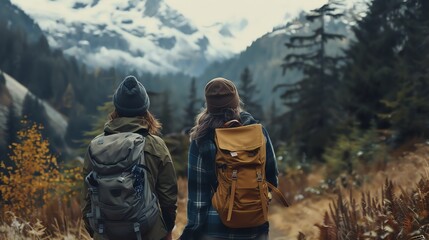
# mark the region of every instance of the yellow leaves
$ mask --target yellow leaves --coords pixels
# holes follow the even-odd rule
[[[67,197],[73,196],[64,194],[72,192],[71,188],[76,186],[81,182],[81,177],[74,174],[79,171],[79,167],[68,169],[62,174],[58,165],[56,157],[49,152],[49,142],[42,137],[41,131],[44,127],[40,125],[34,124],[17,132],[18,142],[10,145],[11,151],[10,158],[14,163],[13,167],[7,166],[2,161],[0,164],[0,169],[6,169],[6,171],[0,171],[0,178],[3,184],[0,187],[0,194],[6,204],[0,205],[0,214],[4,215],[5,211],[12,211],[18,216],[24,216],[27,218],[31,218],[36,209],[40,209],[43,204],[60,194],[63,194]]]

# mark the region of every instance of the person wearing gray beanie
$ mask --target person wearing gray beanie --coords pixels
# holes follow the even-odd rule
[[[89,182],[84,181],[85,186],[82,192],[83,199],[82,214],[87,232],[96,239],[119,239],[118,236],[129,240],[129,229],[134,229],[138,239],[171,240],[176,217],[178,188],[176,175],[170,152],[160,135],[161,123],[149,112],[150,102],[149,97],[144,86],[133,76],[127,76],[119,85],[114,93],[113,98],[114,111],[109,116],[109,120],[105,123],[103,134],[99,134],[100,139],[120,139],[114,144],[106,140],[104,143],[108,145],[102,152],[109,152],[110,156],[96,157],[91,149],[95,144],[103,144],[103,141],[92,141],[85,155],[83,170],[84,179],[88,178],[93,170],[98,171],[94,167],[96,158],[98,164],[105,166],[113,165],[113,167],[129,177],[130,173],[136,174],[135,169],[144,165],[139,171],[147,170],[142,176],[146,176],[149,184],[149,190],[137,191],[138,183],[138,175],[134,176],[134,182],[125,181],[123,186],[130,182],[132,189],[136,183],[135,191],[123,191],[122,195],[119,187],[119,195],[112,195],[117,193],[116,187],[121,183],[122,179],[112,181],[111,189],[104,196],[115,200],[114,205],[104,205],[105,210],[115,212],[108,218],[119,218],[120,214],[117,207],[127,203],[122,197],[130,199],[140,199],[138,194],[152,194],[157,203],[152,205],[152,210],[146,211],[144,207],[138,208],[143,211],[133,211],[129,215],[131,219],[125,219],[121,222],[117,222],[118,226],[128,226],[131,220],[135,221],[133,228],[125,228],[111,227],[105,231],[99,230],[103,223],[99,224],[98,228],[94,227],[93,208],[98,205],[91,202],[96,201],[94,197],[90,197],[93,189]],[[129,170],[123,168],[122,152],[127,152],[134,159],[141,159]],[[136,152],[132,152],[135,148],[130,146],[128,137],[139,139],[135,135],[142,135],[144,142],[143,148]],[[151,217],[150,224],[148,219],[138,219],[132,220],[136,214],[146,214]],[[120,136],[126,136],[124,141]],[[113,171],[114,175],[120,173]],[[133,144],[138,142],[134,140]],[[157,209],[153,210],[155,205]]]
[[[127,117],[139,116],[146,112],[149,109],[150,103],[149,97],[143,85],[133,76],[127,76],[121,83],[115,92],[113,98],[113,102],[117,112],[120,116]]]

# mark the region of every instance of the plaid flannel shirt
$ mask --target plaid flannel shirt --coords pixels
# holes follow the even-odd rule
[[[264,233],[268,233],[269,227],[268,222],[260,226],[251,228],[235,229],[229,228],[223,225],[217,212],[212,206],[211,202],[212,194],[217,185],[215,173],[215,164],[216,146],[214,142],[214,132],[206,136],[204,140],[197,142],[193,140],[189,149],[188,170],[188,193],[187,216],[188,221],[180,239],[185,240],[189,240],[200,239],[202,234],[207,236],[224,239],[254,239]],[[276,186],[278,185],[278,170],[275,155],[272,144],[267,131],[263,129],[266,140],[266,175],[267,181]]]

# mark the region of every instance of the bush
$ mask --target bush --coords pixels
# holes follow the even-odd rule
[[[345,201],[343,195],[339,192],[337,201],[330,206],[330,212],[326,212],[323,224],[316,225],[320,230],[319,240],[371,239],[401,240],[418,239],[429,239],[429,178],[426,176],[421,179],[417,185],[409,191],[400,188],[401,192],[400,196],[395,196],[395,187],[391,181],[387,180],[382,190],[381,198],[377,197],[373,197],[369,194],[362,194],[359,207],[358,201],[350,194],[350,202]],[[300,239],[306,239],[301,234]]]
[[[9,146],[11,153],[9,157],[12,162],[12,166],[7,166],[4,161],[0,163],[0,180],[2,183],[0,186],[0,193],[2,198],[1,211],[1,216],[3,219],[7,218],[6,213],[11,212],[18,217],[22,217],[26,219],[33,219],[40,216],[42,206],[54,199],[61,198],[65,200],[69,199],[76,195],[78,191],[74,191],[81,180],[80,169],[77,167],[61,170],[57,162],[57,158],[50,152],[48,140],[44,139],[41,133],[43,126],[22,121],[25,127],[17,133],[18,143],[13,143]]]
[[[327,179],[334,180],[344,172],[348,175],[352,175],[356,173],[356,171],[365,171],[369,164],[381,160],[385,163],[387,156],[387,152],[385,144],[380,139],[375,129],[363,131],[355,127],[353,127],[348,134],[340,135],[334,145],[330,147],[325,151],[324,156],[327,166]]]

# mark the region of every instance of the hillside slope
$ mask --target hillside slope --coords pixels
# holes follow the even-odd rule
[[[5,21],[8,27],[12,29],[19,29],[25,32],[29,41],[31,42],[35,42],[43,35],[42,31],[39,26],[35,23],[33,19],[29,17],[26,13],[16,6],[12,4],[9,0],[2,0],[0,3],[0,22]]]
[[[12,104],[14,109],[15,113],[19,119],[23,119],[23,110],[26,98],[26,97],[30,98],[34,101],[38,101],[41,103],[46,114],[48,124],[55,136],[48,136],[50,137],[54,137],[65,145],[65,141],[64,140],[66,133],[68,122],[66,118],[49,104],[46,102],[38,98],[25,87],[6,73],[3,73],[5,80],[5,87],[7,88],[2,88],[4,92],[1,95],[4,101],[0,101],[0,132],[5,136],[7,118],[8,118],[10,104]],[[3,141],[1,144],[5,144]],[[5,138],[1,139],[4,140]]]

